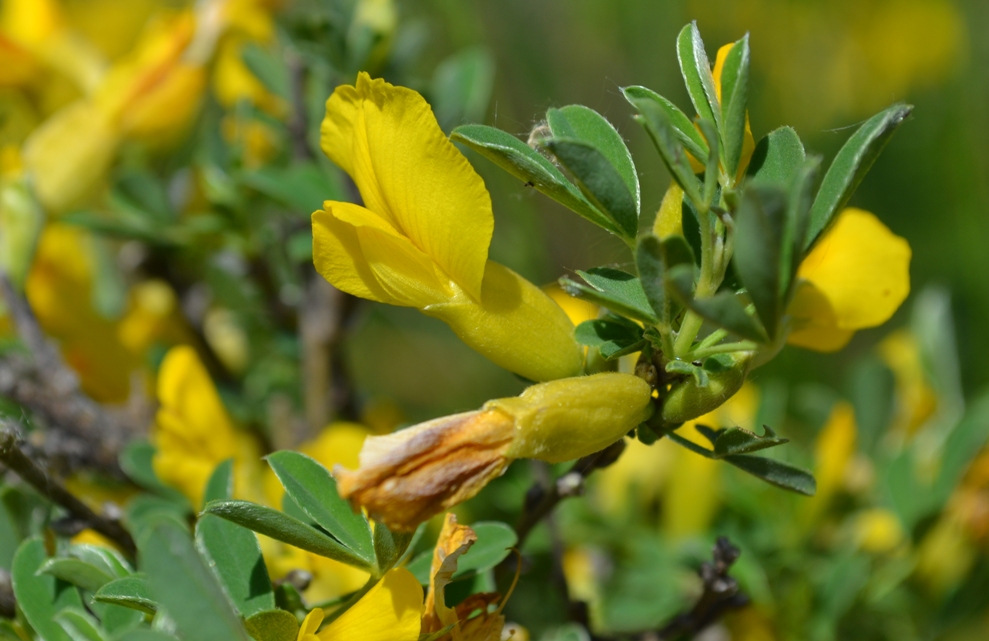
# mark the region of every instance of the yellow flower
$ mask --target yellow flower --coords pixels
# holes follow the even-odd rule
[[[259,454],[256,443],[247,437],[237,433],[207,372],[193,349],[187,346],[179,346],[170,350],[161,365],[158,377],[158,400],[160,405],[156,418],[153,438],[156,449],[153,464],[156,475],[164,482],[178,489],[196,506],[201,505],[206,483],[217,465],[229,459],[235,459],[235,494],[242,496],[256,494],[260,482],[252,482],[252,478],[259,478]]]
[[[894,234],[871,213],[854,208],[844,210],[802,263],[798,271],[799,282],[788,310],[794,328],[788,339],[791,344],[825,352],[838,350],[846,345],[856,330],[880,325],[891,317],[909,293],[909,266],[911,251],[908,242]]]
[[[447,323],[462,340],[500,366],[537,382],[578,374],[582,364],[582,351],[573,338],[573,326],[563,311],[546,294],[514,272],[486,258],[494,225],[490,198],[480,177],[442,132],[427,102],[416,92],[361,74],[355,86],[339,86],[328,101],[320,137],[323,151],[352,177],[359,189],[365,206],[327,200],[322,211],[313,213],[314,261],[317,269],[331,284],[355,296],[395,305],[414,307]]]
[[[826,510],[833,498],[843,486],[848,469],[856,450],[857,432],[854,410],[848,402],[840,401],[834,406],[828,419],[817,438],[815,446],[815,464],[816,494],[805,502],[806,517],[805,522],[809,527]]]
[[[429,421],[386,436],[368,437],[361,452],[359,469],[353,472],[337,466],[334,471],[341,496],[367,509],[374,518],[394,529],[410,531],[428,518],[476,495],[488,482],[501,475],[512,459],[535,458],[555,463],[579,458],[600,450],[618,440],[650,415],[651,387],[641,379],[627,374],[604,373],[596,375],[559,380],[532,386],[519,397],[491,400],[478,410]]]
[[[864,551],[875,554],[884,554],[893,551],[905,540],[905,534],[901,523],[896,514],[886,509],[880,508],[865,509],[854,517],[854,533],[857,544]]]
[[[355,604],[323,629],[318,629],[325,615],[320,608],[313,609],[307,616],[299,630],[297,641],[418,641],[421,627],[420,618],[423,605],[423,591],[417,579],[407,569],[401,568],[390,571]]]
[[[899,430],[908,435],[914,434],[937,410],[938,404],[936,393],[929,382],[921,359],[920,348],[915,337],[908,330],[898,330],[887,336],[878,347],[880,355],[895,375],[896,393],[895,412],[892,429]]]

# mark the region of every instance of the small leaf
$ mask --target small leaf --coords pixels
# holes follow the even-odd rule
[[[640,207],[640,189],[638,177],[632,157],[621,136],[610,122],[594,110],[582,105],[570,105],[557,109],[548,109],[547,114],[547,122],[554,139],[571,139],[593,146],[616,171],[634,200],[634,209],[637,217]]]
[[[756,146],[747,169],[747,175],[755,182],[762,184],[772,184],[782,188],[789,186],[802,165],[805,158],[805,153],[803,145],[795,130],[790,127],[780,127],[763,137]]]
[[[728,292],[721,292],[710,298],[700,299],[693,298],[693,266],[679,265],[668,272],[666,281],[670,291],[681,303],[705,319],[744,338],[758,342],[768,342],[765,332],[756,319],[747,313],[744,306],[737,296]]]
[[[495,64],[490,52],[482,47],[471,47],[448,57],[437,66],[433,75],[430,88],[430,102],[437,119],[444,131],[448,131],[454,124],[483,120],[489,105],[495,72]]]
[[[208,481],[204,492],[203,505],[214,500],[226,500],[232,498],[234,484],[233,471],[233,459],[227,459],[219,464],[214,470]]]
[[[608,319],[599,319],[583,322],[576,327],[574,335],[577,341],[585,345],[598,348],[602,356],[608,360],[638,351],[645,345],[642,328],[633,322],[621,317],[613,316]]]
[[[141,567],[146,572],[153,596],[167,611],[184,641],[245,641],[249,638],[219,583],[197,552],[187,532],[169,519],[163,519],[149,526],[139,543]]]
[[[719,436],[726,431],[722,428],[716,429],[700,424],[696,424],[695,429],[711,442],[712,447],[714,446]]]
[[[764,426],[765,434],[761,436],[747,430],[736,427],[729,428],[721,431],[714,445],[715,456],[722,457],[732,455],[745,454],[788,443],[789,439],[778,437],[768,426]]]
[[[642,86],[631,86],[622,89],[623,95],[634,107],[637,101],[648,100],[653,102],[666,113],[668,119],[681,143],[692,156],[701,163],[707,158],[709,153],[708,143],[686,115],[670,101],[653,91]]]
[[[264,535],[325,557],[368,571],[372,569],[370,564],[327,534],[280,511],[246,501],[231,500],[212,502],[205,507],[204,514],[213,514]]]
[[[208,561],[211,569],[225,588],[235,607],[242,616],[248,617],[257,612],[274,608],[275,604],[271,582],[257,538],[251,531],[213,515],[204,515],[197,521],[195,532],[196,546],[202,557]]]
[[[124,448],[119,457],[119,462],[122,470],[138,485],[159,495],[178,501],[185,501],[185,497],[180,492],[166,485],[158,479],[154,472],[153,465],[153,458],[156,450],[151,443],[145,440],[134,440]]]
[[[684,265],[693,266],[696,261],[695,255],[687,239],[679,235],[673,235],[663,239],[661,248],[664,261],[667,270],[679,265]]]
[[[97,602],[125,607],[154,615],[158,607],[156,602],[153,598],[146,577],[139,575],[134,575],[112,581],[106,584],[94,594],[93,599]]]
[[[355,512],[347,501],[340,498],[336,488],[336,482],[325,468],[316,461],[301,453],[286,450],[273,453],[266,457],[269,464],[288,494],[315,523],[325,530],[368,564],[374,563],[374,548],[370,526],[361,512]]]
[[[48,574],[66,582],[91,592],[95,592],[108,582],[112,581],[115,577],[108,573],[102,568],[75,558],[50,558],[38,570],[38,574]]]
[[[619,227],[587,200],[577,187],[572,184],[555,165],[539,153],[514,136],[499,129],[482,125],[467,125],[456,128],[451,135],[451,140],[462,143],[490,160],[514,176],[593,223],[614,234],[621,235]]]
[[[747,33],[743,38],[735,43],[725,60],[721,78],[722,102],[721,106],[723,153],[727,173],[732,180],[737,174],[745,137],[746,109],[748,94],[750,59],[749,37]]]
[[[114,579],[128,576],[133,573],[132,567],[116,550],[95,545],[85,544],[74,544],[69,547],[67,552],[69,556],[94,565],[110,575]]]
[[[612,310],[617,314],[652,324],[659,322],[650,306],[639,279],[625,271],[604,267],[595,267],[586,272],[580,271],[576,272],[591,286],[586,286],[565,276],[560,279],[560,285],[571,295],[580,297]]]
[[[775,187],[753,185],[744,190],[736,215],[735,248],[733,259],[736,272],[747,290],[770,339],[775,337],[779,321],[783,314],[783,290],[784,270],[788,282],[791,265],[788,254],[783,251],[788,200],[786,192]]]
[[[394,532],[382,523],[376,523],[374,530],[374,547],[378,570],[382,573],[395,566],[411,544],[416,535],[421,529],[411,533],[403,532]]]
[[[14,557],[11,572],[14,595],[18,606],[33,629],[46,641],[74,641],[54,620],[57,613],[68,606],[82,608],[83,604],[78,591],[74,586],[47,574],[37,574],[47,559],[44,543],[40,538],[34,537],[26,540],[20,545]]]
[[[719,161],[719,155],[723,147],[718,142],[718,133],[715,125],[711,121],[704,119],[699,119],[697,123],[704,135],[712,141],[709,153],[705,167],[704,180],[704,187],[703,202],[710,206],[713,202],[720,181],[718,165]]]
[[[697,387],[702,388],[708,387],[710,380],[708,375],[704,368],[684,361],[676,360],[668,361],[665,367],[665,371],[669,373],[676,373],[693,377],[696,383]]]
[[[830,223],[835,215],[842,210],[893,134],[914,108],[910,105],[896,104],[869,119],[851,136],[836,156],[823,180],[810,213],[810,225],[805,245],[809,247]]]
[[[287,167],[279,167],[268,165],[257,169],[246,171],[238,176],[241,184],[257,191],[276,202],[299,212],[310,212],[322,208],[324,200],[343,200],[348,196],[335,170],[329,170],[313,162],[297,162]]]
[[[566,139],[554,139],[545,143],[563,166],[569,170],[584,194],[597,208],[607,214],[627,238],[633,238],[637,232],[638,214],[633,194],[629,192],[620,175],[598,149],[582,141]]]
[[[630,101],[640,114],[636,119],[646,130],[652,140],[671,175],[684,191],[689,200],[693,202],[701,202],[699,182],[694,174],[685,150],[677,135],[674,127],[663,109],[650,100],[639,99]]]
[[[300,625],[294,614],[285,610],[275,609],[259,612],[245,619],[245,626],[251,637],[257,641],[297,641]]]
[[[242,50],[241,56],[244,63],[255,77],[270,91],[286,101],[291,101],[291,96],[289,72],[286,66],[280,57],[250,41]]]
[[[56,621],[74,641],[106,641],[106,634],[95,619],[81,608],[66,608],[58,613],[55,618]]]
[[[640,283],[649,304],[656,316],[666,322],[669,311],[666,305],[666,293],[664,277],[664,266],[662,242],[655,234],[647,234],[639,238],[635,252],[636,267],[640,278]]]
[[[477,536],[477,541],[459,560],[453,579],[458,580],[468,578],[491,569],[498,565],[511,553],[511,549],[517,542],[517,535],[512,528],[501,522],[490,521],[488,522],[478,522],[471,525]],[[433,552],[429,551],[418,555],[407,567],[423,585],[429,585],[429,573]]]
[[[724,456],[725,461],[744,471],[780,488],[809,496],[813,496],[816,492],[816,482],[813,476],[807,471],[770,458],[747,455]]]
[[[710,63],[706,53],[704,44],[695,21],[683,27],[677,38],[677,51],[679,63],[689,95],[697,113],[700,117],[716,123],[720,131],[721,127],[721,112],[717,97]]]

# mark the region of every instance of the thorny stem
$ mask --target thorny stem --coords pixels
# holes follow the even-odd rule
[[[97,514],[56,480],[49,475],[22,451],[15,427],[11,422],[0,420],[0,459],[8,468],[50,500],[66,509],[71,515],[92,529],[118,544],[127,556],[134,560],[136,553],[136,548],[133,538],[120,523]]]

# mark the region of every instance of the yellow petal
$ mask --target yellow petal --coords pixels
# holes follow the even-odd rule
[[[38,128],[25,142],[23,157],[25,168],[34,181],[35,189],[40,201],[51,212],[61,212],[78,203],[93,192],[107,173],[115,155],[120,135],[119,130],[101,110],[90,102],[77,102],[59,111]]]
[[[490,260],[485,273],[480,304],[462,295],[451,301],[424,307],[422,312],[445,321],[465,343],[500,366],[533,381],[546,381],[575,375],[580,371],[583,361],[583,350],[573,338],[573,325],[563,310],[540,289],[511,270]]]
[[[317,607],[310,611],[300,627],[297,637],[298,641],[312,641],[306,637],[316,638],[316,633],[324,618],[324,613],[322,609]]]
[[[659,238],[664,239],[670,236],[683,234],[682,223],[682,206],[684,193],[681,187],[674,180],[668,189],[663,198],[653,226],[653,231]]]
[[[323,641],[417,641],[421,627],[420,620],[423,604],[423,590],[417,579],[405,568],[390,570],[372,589],[353,606],[316,635]]]
[[[844,338],[846,342],[852,331],[881,324],[890,318],[909,293],[909,266],[911,251],[907,242],[894,234],[873,215],[863,210],[848,208],[841,213],[833,226],[803,261],[797,275],[813,287],[800,286],[788,310],[794,320],[795,332],[789,337],[791,343],[824,351],[831,349]]]
[[[481,179],[465,158],[443,134],[429,106],[419,94],[409,89],[395,86],[360,73],[356,86],[339,87],[327,102],[327,112],[321,128],[321,145],[325,153],[355,180],[367,209],[384,219],[418,249],[427,255],[471,297],[480,298],[493,224],[490,198]]]
[[[453,575],[456,571],[459,558],[469,550],[477,540],[477,536],[473,529],[468,526],[458,524],[456,516],[452,513],[447,513],[435,548],[430,571],[430,587],[423,616],[423,633],[436,632],[448,625],[457,623],[457,613],[445,603],[444,588],[451,583]]]
[[[392,303],[393,299],[381,286],[371,270],[365,257],[355,228],[351,225],[337,220],[332,213],[332,207],[340,204],[327,202],[326,209],[313,213],[312,218],[313,240],[313,258],[316,269],[324,278],[340,290],[360,298],[386,303]]]
[[[558,305],[561,307],[574,326],[578,325],[584,321],[597,319],[600,314],[601,309],[595,304],[586,300],[572,296],[565,292],[559,284],[553,283],[542,288],[545,293]]]

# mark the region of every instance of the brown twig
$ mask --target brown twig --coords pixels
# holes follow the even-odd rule
[[[0,395],[8,398],[31,411],[48,426],[43,446],[46,456],[69,467],[94,466],[109,472],[118,470],[117,457],[124,445],[142,429],[143,424],[123,411],[117,412],[108,410],[82,392],[78,377],[65,363],[57,349],[45,336],[25,299],[16,291],[5,275],[0,274],[0,291],[22,342],[27,349],[28,358],[14,353],[0,358]]]
[[[746,606],[749,602],[748,597],[740,592],[738,582],[727,573],[740,554],[740,550],[722,535],[717,540],[713,550],[713,561],[703,563],[699,571],[703,584],[703,592],[691,609],[679,615],[651,637],[644,635],[641,641],[647,641],[652,638],[658,641],[671,641],[682,638],[691,638],[722,617],[728,611]]]
[[[26,455],[20,446],[21,442],[16,426],[13,422],[0,419],[0,461],[25,482],[29,484],[50,500],[66,509],[75,519],[118,544],[125,554],[133,559],[136,554],[136,547],[133,539],[126,529],[117,521],[98,515]]]
[[[527,492],[523,509],[515,528],[518,539],[517,545],[521,549],[525,541],[535,526],[554,510],[557,505],[564,499],[582,494],[586,478],[595,470],[609,466],[617,460],[625,449],[624,439],[618,441],[606,448],[578,460],[569,471],[547,486],[537,481]]]

